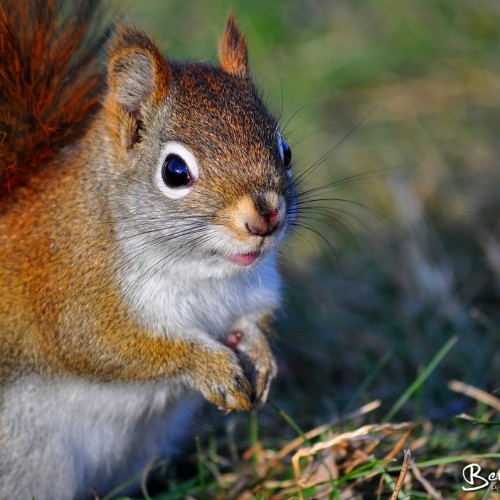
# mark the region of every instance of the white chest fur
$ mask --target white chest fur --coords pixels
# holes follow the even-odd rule
[[[204,279],[203,265],[194,263],[192,268],[183,274],[167,275],[160,273],[152,275],[142,282],[140,276],[144,274],[142,266],[128,273],[124,280],[125,284],[124,289],[131,306],[145,326],[160,334],[179,335],[184,336],[191,331],[201,331],[215,337],[227,334],[237,319],[249,313],[271,310],[277,308],[280,297],[280,277],[277,269],[276,256],[273,251],[257,266],[245,273],[217,278]]]

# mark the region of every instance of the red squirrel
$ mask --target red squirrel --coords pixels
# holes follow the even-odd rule
[[[190,413],[198,404],[197,393],[223,410],[247,410],[265,403],[277,368],[268,341],[270,320],[280,301],[280,282],[275,250],[292,226],[296,211],[296,196],[291,167],[291,151],[281,134],[278,123],[264,105],[249,73],[246,41],[230,14],[220,42],[218,64],[166,60],[145,33],[132,27],[105,27],[97,1],[2,0],[0,10],[1,114],[0,193],[0,498],[73,499],[104,493],[141,470],[154,455],[167,456],[184,433]],[[106,71],[98,65],[106,39],[111,39]]]

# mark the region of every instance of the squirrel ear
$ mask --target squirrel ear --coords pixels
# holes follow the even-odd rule
[[[239,31],[236,25],[233,14],[231,12],[228,17],[223,35],[219,47],[219,59],[222,70],[233,75],[243,77],[248,76],[248,59],[247,44],[245,38]]]
[[[169,67],[158,49],[142,31],[131,28],[122,29],[111,50],[109,66],[109,85],[111,98],[136,119],[141,119],[140,105],[148,101],[154,105],[166,96],[171,76]]]

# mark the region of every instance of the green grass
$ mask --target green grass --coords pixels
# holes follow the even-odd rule
[[[296,233],[283,248],[281,263],[286,286],[283,311],[277,325],[279,334],[274,346],[280,365],[280,376],[271,395],[272,403],[256,415],[234,415],[226,419],[212,411],[213,432],[201,437],[198,447],[157,476],[152,498],[274,498],[293,497],[298,491],[289,453],[271,468],[272,459],[286,443],[327,422],[337,422],[329,432],[313,438],[311,444],[371,423],[411,421],[416,426],[403,445],[410,448],[418,471],[410,468],[401,494],[415,498],[433,497],[432,488],[446,498],[460,495],[462,466],[475,458],[492,471],[500,465],[498,429],[499,414],[491,407],[448,388],[449,381],[456,379],[499,397],[500,365],[500,143],[498,130],[500,122],[500,10],[497,2],[364,0],[247,2],[223,0],[210,2],[171,0],[127,3],[128,17],[154,36],[167,56],[215,61],[217,41],[230,5],[248,39],[252,71],[272,110],[281,117],[287,139],[293,150],[296,173],[304,171],[339,142],[338,147],[307,179],[307,188],[336,183],[318,194],[316,220],[308,220],[335,250],[311,232]],[[358,448],[353,440],[311,457],[310,470],[319,482],[305,489],[303,495],[337,498],[353,495],[388,498],[400,471],[403,448],[396,453],[397,462],[383,460],[401,436],[395,430],[373,448],[375,436]],[[345,422],[345,415],[373,400],[381,400],[379,409]],[[332,481],[323,475],[324,463],[339,475]],[[486,425],[455,418],[463,412]],[[348,469],[364,452],[365,460]]]

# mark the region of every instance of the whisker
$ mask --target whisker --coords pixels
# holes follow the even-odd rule
[[[366,211],[375,217],[379,219],[384,220],[389,223],[396,224],[392,220],[383,214],[364,204],[356,201],[347,199],[333,197],[331,198],[314,198],[303,200],[298,200],[297,204],[299,212],[305,208],[304,205],[320,202],[340,202],[349,204],[354,205]]]
[[[313,233],[317,236],[329,247],[332,252],[339,267],[341,275],[344,280],[344,275],[337,252],[333,246],[328,239],[323,236],[320,232],[313,228],[307,225],[300,222],[300,221],[296,221],[291,224],[295,227],[300,227],[309,231]]]
[[[377,108],[375,107],[369,112],[350,129],[343,137],[321,156],[309,167],[296,178],[296,186],[298,186],[306,179],[323,163],[332,156],[336,149],[350,137],[373,112]]]
[[[125,293],[126,295],[134,288],[140,285],[143,288],[154,276],[160,272],[169,264],[175,259],[180,259],[181,256],[175,254],[165,256],[160,259],[151,266],[144,272],[126,289]],[[191,240],[189,243],[195,243],[199,244],[207,239],[207,235],[206,234]],[[158,266],[160,264],[162,265],[152,273],[144,280],[147,274],[151,272],[154,268]]]
[[[71,281],[68,286],[70,287],[80,280],[92,273],[98,271],[93,277],[96,280],[103,277],[105,274],[110,273],[109,278],[117,274],[128,265],[147,250],[151,250],[167,242],[171,242],[177,238],[191,234],[198,226],[192,226],[167,235],[161,234],[156,238],[146,240],[135,245],[133,249],[127,258],[122,258],[120,263],[116,262],[116,256],[112,255],[106,259],[99,261],[97,265],[90,268]],[[116,263],[111,270],[105,267],[107,263]],[[136,233],[133,237],[141,236],[141,233]],[[158,229],[149,231],[147,233],[158,231]],[[103,288],[99,287],[97,291]],[[123,238],[118,240],[122,241]],[[104,282],[102,286],[106,284]]]
[[[329,189],[337,186],[342,185],[348,184],[357,181],[371,180],[374,179],[383,178],[387,175],[386,172],[394,169],[389,167],[389,168],[374,169],[369,171],[364,172],[345,177],[341,179],[336,180],[323,185],[307,189],[303,191],[298,192],[299,199],[312,193],[320,192],[323,190]]]
[[[355,239],[351,229],[345,221],[340,217],[329,214],[334,220],[338,224],[347,232],[348,237],[330,222],[321,218],[315,217],[311,215],[301,215],[301,220],[311,220],[323,224],[327,226],[331,229],[340,234],[345,240],[350,242],[357,246],[357,243]]]
[[[367,231],[373,236],[375,235],[371,227],[367,224],[360,218],[350,212],[340,209],[334,207],[316,206],[310,207],[302,207],[300,211],[298,212],[298,216],[301,217],[302,212],[318,213],[322,214],[328,217],[332,216],[337,219],[337,213],[340,213],[353,219],[363,227]]]
[[[281,127],[281,132],[284,136],[286,130],[288,126],[295,117],[301,112],[309,106],[308,104],[301,106],[298,110],[293,113],[282,128]],[[290,135],[294,131],[287,133],[287,135]]]

